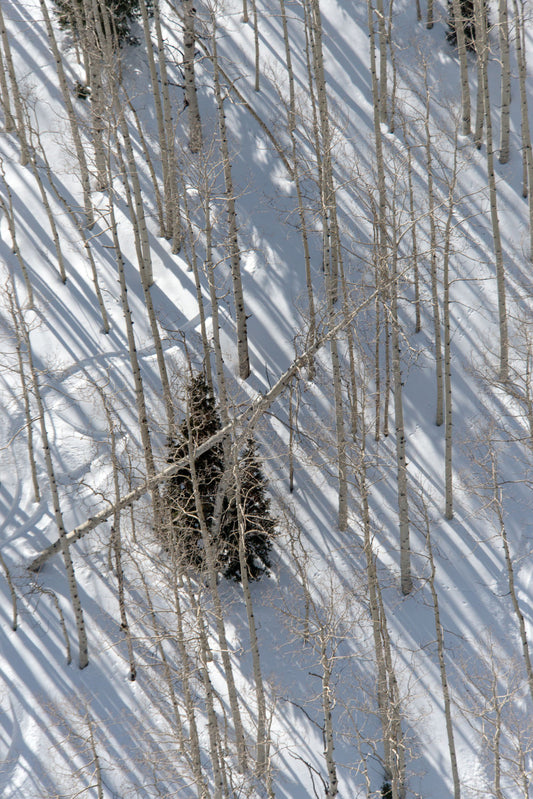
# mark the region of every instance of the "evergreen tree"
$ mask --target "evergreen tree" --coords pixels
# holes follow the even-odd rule
[[[190,467],[186,465],[169,478],[166,490],[166,496],[171,518],[171,532],[178,546],[178,553],[188,565],[200,568],[203,562],[201,530],[194,497]],[[180,426],[178,440],[169,444],[169,462],[177,461],[188,456],[189,430],[195,449],[222,428],[214,397],[211,394],[203,373],[193,377],[187,388],[188,419],[184,420]],[[200,489],[203,514],[209,530],[211,526],[217,490],[224,468],[222,444],[218,444],[196,459],[195,466]]]
[[[266,494],[267,483],[257,459],[255,442],[251,439],[248,443],[239,462],[240,478],[240,502],[244,518],[245,556],[250,580],[257,580],[270,567],[270,554],[276,522],[270,515],[270,502]],[[166,500],[169,510],[171,535],[182,563],[199,570],[205,566],[201,531],[193,490],[190,467],[186,465],[170,477],[166,486]],[[192,378],[187,388],[188,417],[181,424],[177,440],[169,443],[170,454],[167,461],[174,462],[188,456],[189,430],[195,449],[222,428],[216,404],[202,373]],[[239,527],[235,487],[230,485],[224,498],[221,522],[216,541],[212,541],[218,569],[226,578],[241,581],[239,555]],[[217,492],[224,470],[223,444],[219,443],[195,460],[195,465],[203,513],[208,530],[211,531]],[[170,541],[165,543],[170,549]]]
[[[476,50],[476,28],[474,0],[460,0],[461,19],[464,31],[466,47],[471,50]],[[453,45],[457,45],[457,39],[456,22],[453,7],[453,0],[448,0],[448,30],[446,38]],[[486,2],[483,5],[483,15],[486,27],[488,27],[488,14]]]
[[[100,27],[103,32],[111,31],[112,38],[120,48],[124,43],[137,44],[138,40],[130,34],[131,24],[140,17],[139,0],[96,0],[95,6],[91,0],[54,0],[60,27],[71,31],[75,37],[82,34],[82,28],[90,24],[94,24],[93,15],[93,10],[96,5],[100,19]],[[153,6],[151,0],[146,0],[146,4],[149,9]]]
[[[249,580],[257,580],[270,566],[270,555],[276,524],[270,513],[270,501],[266,495],[267,481],[261,469],[257,458],[255,441],[250,438],[240,461],[240,495],[239,500],[244,518],[244,536],[245,556]],[[234,494],[224,518],[224,530],[223,573],[226,578],[241,581],[241,574],[239,555],[239,531],[236,498]]]

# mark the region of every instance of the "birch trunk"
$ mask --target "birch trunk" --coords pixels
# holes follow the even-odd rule
[[[221,758],[221,748],[220,733],[214,706],[214,691],[209,672],[208,664],[213,658],[209,645],[205,628],[204,612],[191,585],[190,580],[186,579],[185,582],[193,609],[196,615],[196,622],[198,633],[200,650],[199,655],[201,676],[205,694],[205,702],[206,708],[210,758],[213,771],[213,799],[223,799],[224,794],[224,763]]]
[[[436,407],[435,424],[438,426],[442,425],[444,418],[443,414],[444,398],[443,362],[439,298],[437,263],[437,246],[435,216],[431,134],[430,129],[430,93],[426,73],[425,78],[425,118],[424,123],[426,136],[425,140],[428,195],[428,211],[430,227],[430,249],[432,304],[433,311],[436,383]]]
[[[114,209],[114,199],[112,191],[111,179],[109,185],[109,217],[119,281],[122,309],[126,330],[126,336],[128,344],[128,351],[134,384],[135,399],[139,429],[148,479],[152,478],[155,474],[155,466],[149,429],[143,382],[137,354],[132,315],[128,299],[123,257],[118,237],[117,226]],[[157,514],[160,505],[158,489],[154,487],[151,491],[154,510]],[[120,510],[121,503],[115,502],[115,509]]]
[[[396,440],[397,477],[400,548],[401,591],[405,595],[409,594],[412,589],[409,520],[406,448],[403,409],[401,363],[401,357],[399,339],[398,295],[396,251],[393,256],[393,276],[396,280],[391,289],[392,293],[391,309],[392,345],[392,360],[394,387],[394,397]]]
[[[25,345],[33,392],[37,408],[45,462],[52,499],[54,515],[67,576],[71,600],[75,618],[78,636],[78,660],[80,670],[88,666],[88,647],[86,630],[74,567],[69,547],[66,538],[66,533],[48,436],[45,415],[45,411],[34,361],[30,333],[23,318],[15,295],[13,295],[14,309],[20,321],[20,327]]]
[[[209,798],[207,783],[203,772],[201,758],[201,750],[193,696],[189,676],[192,671],[184,630],[184,622],[180,594],[183,586],[180,574],[180,568],[174,544],[172,550],[172,568],[173,572],[171,576],[177,629],[176,639],[181,662],[182,674],[181,680],[186,713],[189,727],[190,743],[193,776],[196,786],[198,797],[205,799]],[[176,540],[171,535],[172,545]]]
[[[95,222],[91,196],[89,174],[86,157],[79,130],[79,123],[75,114],[61,57],[48,11],[45,0],[40,0],[40,5],[44,20],[50,45],[56,66],[57,75],[75,149],[79,168],[81,185],[83,194],[86,225],[89,229],[93,227]]]
[[[24,342],[24,338],[18,318],[14,303],[13,291],[9,288],[6,293],[8,298],[15,335],[15,345],[19,372],[24,405],[24,412],[27,432],[28,452],[34,495],[34,502],[39,503],[41,499],[41,495],[37,471],[33,438],[33,422],[31,410],[31,403],[25,374],[23,357],[22,352],[22,346]]]
[[[282,20],[286,64],[289,92],[289,102],[288,127],[290,134],[294,131],[296,124],[295,94],[294,89],[294,73],[292,65],[292,61],[286,11],[285,0],[280,0],[280,8]]]
[[[270,760],[269,755],[270,744],[268,736],[266,717],[266,701],[261,667],[258,637],[248,576],[248,568],[246,560],[246,521],[244,517],[243,503],[247,499],[242,496],[238,449],[234,444],[232,453],[233,475],[235,486],[235,499],[237,510],[239,537],[239,559],[241,582],[247,617],[250,640],[257,709],[256,760],[256,772],[258,780],[262,783],[271,781],[269,764]]]
[[[203,142],[201,120],[198,102],[195,72],[195,43],[196,39],[195,28],[195,20],[196,10],[193,5],[193,0],[182,0],[184,29],[183,38],[184,53],[183,58],[183,65],[185,89],[185,103],[187,108],[189,127],[189,149],[194,153],[201,151]]]
[[[214,607],[215,621],[228,693],[228,698],[232,714],[235,736],[238,765],[240,773],[246,772],[247,757],[244,732],[238,698],[230,656],[230,651],[225,630],[224,613],[217,583],[217,574],[212,543],[212,533],[208,530],[204,514],[195,465],[195,460],[198,450],[194,451],[192,430],[189,425],[188,436],[188,459],[195,502],[196,512],[200,528],[207,569],[207,579]],[[214,513],[216,525],[216,508]],[[188,423],[191,418],[188,414]],[[223,477],[220,484],[224,483]]]
[[[454,194],[457,177],[457,135],[454,144],[454,158],[452,175],[450,180],[448,200],[448,212],[446,222],[443,261],[443,286],[444,292],[443,303],[444,353],[445,433],[445,517],[450,521],[453,517],[453,416],[452,393],[452,378],[450,302],[449,264],[451,241],[451,231],[454,209]]]
[[[11,53],[11,49],[8,35],[4,20],[1,4],[0,5],[0,37],[4,54],[7,70],[11,85],[11,89],[16,119],[16,127],[21,149],[21,166],[27,166],[29,155],[23,107]],[[10,128],[10,121],[14,120],[11,115],[9,101],[9,96],[5,79],[3,80],[6,91],[4,95],[6,99],[3,103],[6,110],[6,119],[7,123],[6,127]]]
[[[171,240],[174,230],[174,202],[173,179],[171,168],[170,148],[174,143],[168,141],[162,100],[159,85],[159,81],[152,43],[148,11],[145,0],[139,0],[139,7],[146,46],[146,51],[148,62],[151,86],[155,112],[159,143],[161,154],[161,163],[163,178],[165,225],[162,235],[166,238]],[[160,0],[155,0],[156,4]]]
[[[524,616],[521,609],[515,585],[514,569],[506,529],[502,498],[502,493],[499,483],[496,456],[493,449],[490,453],[492,492],[492,504],[497,516],[501,541],[504,552],[509,590],[513,608],[518,624],[523,656],[531,699],[533,700],[533,668],[529,648],[529,644]]]
[[[461,793],[461,784],[459,776],[451,709],[451,700],[446,668],[444,634],[441,622],[438,595],[435,584],[436,571],[431,540],[430,521],[426,502],[422,501],[425,534],[430,568],[429,582],[433,604],[435,626],[438,652],[439,668],[443,698],[449,754],[454,790],[454,799],[460,799]]]
[[[528,96],[526,55],[524,21],[523,11],[519,6],[517,0],[513,0],[515,23],[517,28],[515,38],[519,80],[521,113],[521,132],[523,156],[523,196],[528,197],[529,203],[530,255],[529,259],[533,261],[533,159],[528,110]]]
[[[509,34],[508,13],[507,0],[499,0],[498,5],[498,28],[500,52],[501,72],[501,100],[500,123],[500,148],[499,161],[503,164],[507,163],[509,159],[510,117],[511,89],[511,79]]]
[[[117,140],[117,153],[123,177],[134,235],[136,251],[138,261],[144,300],[151,331],[161,383],[169,434],[173,434],[175,420],[173,403],[163,349],[160,333],[150,290],[153,280],[152,264],[140,184],[126,121],[122,117],[121,126],[126,152],[128,168],[128,174],[120,150],[120,146]],[[128,181],[128,175],[131,179],[134,193],[135,203],[132,197]]]
[[[461,8],[461,0],[453,0],[452,5],[453,17],[455,21],[455,28],[460,69],[461,100],[462,116],[462,135],[469,136],[471,132],[471,108],[470,91],[468,75],[468,67],[467,52],[462,11]]]
[[[7,202],[0,194],[0,207],[4,213],[8,226],[11,238],[11,252],[16,255],[21,271],[26,289],[27,299],[26,305],[31,310],[34,306],[34,300],[33,289],[27,268],[18,243],[16,227],[16,221],[13,207],[12,196],[6,177],[3,161],[0,156],[0,172],[3,181],[5,193],[7,197]]]
[[[507,380],[509,367],[509,351],[506,291],[503,256],[497,202],[497,193],[494,162],[491,111],[487,67],[488,49],[486,27],[484,20],[483,0],[475,0],[476,24],[476,30],[480,31],[478,59],[480,65],[483,94],[483,101],[486,131],[487,170],[489,187],[490,205],[495,260],[498,301],[499,333],[500,354],[499,361],[499,378],[502,382]]]
[[[16,124],[12,112],[8,86],[8,82],[6,74],[6,68],[4,64],[4,59],[2,55],[3,39],[3,35],[0,31],[0,105],[4,113],[4,128],[6,133],[12,133],[16,128]]]
[[[239,366],[239,375],[242,380],[246,380],[250,375],[250,368],[248,347],[247,318],[245,309],[240,266],[240,253],[234,191],[229,153],[225,115],[220,82],[217,49],[217,37],[215,20],[213,16],[213,31],[212,35],[213,51],[214,85],[218,116],[221,149],[222,155],[228,220],[230,260],[237,329],[237,346]]]

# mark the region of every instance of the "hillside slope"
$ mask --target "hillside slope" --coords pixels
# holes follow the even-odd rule
[[[412,2],[363,4],[340,0],[249,1],[216,3],[161,2],[148,21],[149,43],[139,18],[132,26],[137,42],[114,50],[97,24],[77,39],[58,27],[52,6],[32,0],[0,0],[5,27],[1,32],[3,134],[0,140],[0,332],[0,519],[1,541],[0,795],[6,799],[57,797],[344,797],[524,797],[532,796],[533,728],[531,501],[533,415],[530,212],[523,190],[523,154],[530,152],[520,104],[520,54],[531,55],[531,2],[491,5],[487,47],[467,54],[472,110],[472,135],[463,131],[458,57],[446,38],[446,8],[439,4],[430,30]],[[144,481],[167,467],[167,439],[186,415],[186,387],[192,373],[204,369],[231,429],[225,444],[238,462],[255,407],[254,429],[278,524],[271,573],[247,587],[188,568],[161,543],[162,518]],[[498,162],[501,132],[504,5],[511,53],[510,159]],[[192,148],[185,20],[195,17],[194,69],[203,139],[199,152]],[[27,565],[65,532],[104,510],[109,518],[32,573]],[[118,498],[140,486],[139,498],[113,514]],[[247,332],[250,376],[243,376],[243,321]],[[485,62],[490,108],[477,93]],[[76,83],[90,86],[90,97],[78,97]],[[476,108],[484,126],[476,143]],[[245,302],[239,322],[239,281]]]

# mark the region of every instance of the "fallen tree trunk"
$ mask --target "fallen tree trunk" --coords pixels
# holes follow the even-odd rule
[[[375,299],[375,291],[359,305],[347,316],[343,315],[342,320],[328,330],[297,357],[268,392],[257,397],[246,410],[241,413],[234,422],[230,422],[208,439],[196,449],[195,455],[196,459],[209,450],[235,429],[235,425],[245,425],[245,428],[238,440],[248,438],[251,431],[263,415],[289,384],[301,368],[305,368],[317,352],[329,341],[340,334],[355,318],[359,312]],[[39,571],[46,561],[61,550],[62,546],[69,546],[117,513],[139,499],[145,494],[151,491],[189,463],[190,458],[186,457],[169,465],[133,490],[126,494],[115,503],[111,503],[105,508],[70,531],[60,540],[56,541],[40,552],[29,564],[27,568],[33,572]]]

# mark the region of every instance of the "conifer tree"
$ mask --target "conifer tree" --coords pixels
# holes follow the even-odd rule
[[[464,33],[466,47],[471,50],[476,50],[476,26],[474,4],[474,0],[459,0],[460,20]],[[452,0],[448,0],[448,30],[446,38],[452,45],[456,45],[458,41],[458,27],[456,17],[456,4]],[[488,27],[488,15],[486,2],[483,3],[483,14],[485,26]]]
[[[130,35],[131,23],[140,17],[139,0],[99,0],[95,3],[87,2],[87,0],[54,0],[56,7],[59,24],[61,28],[68,28],[74,36],[80,36],[83,32],[81,28],[93,23],[91,19],[95,8],[100,17],[102,31],[112,31],[113,38],[120,48],[124,43],[133,44],[138,43],[136,39]],[[146,5],[151,8],[151,2]]]
[[[271,565],[270,555],[276,524],[270,513],[270,500],[266,495],[267,481],[261,469],[257,454],[255,440],[250,438],[240,461],[240,500],[244,522],[244,547],[248,577],[249,580],[258,580]],[[226,578],[241,581],[241,572],[239,558],[239,532],[236,502],[232,496],[224,521],[224,550],[222,557],[224,565],[223,573]]]
[[[218,528],[214,530],[216,497],[225,471],[223,444],[219,443],[195,460],[195,470],[201,496],[202,509],[207,527],[210,532],[218,570],[227,578],[237,581],[241,580],[239,556],[239,523],[235,486],[228,485]],[[270,515],[270,502],[266,494],[267,482],[260,467],[254,440],[250,438],[240,459],[240,505],[244,520],[244,547],[249,580],[257,580],[270,567],[270,553],[276,522]],[[195,501],[190,467],[186,464],[168,479],[166,490],[166,498],[170,520],[169,535],[174,538],[182,564],[200,570],[205,567],[201,528]],[[211,393],[204,374],[198,374],[192,378],[187,387],[187,418],[181,423],[176,441],[169,442],[169,463],[175,462],[188,456],[189,432],[195,449],[222,428],[215,399]]]
[[[200,523],[198,517],[194,497],[191,474],[189,466],[184,466],[168,479],[166,496],[170,514],[171,527],[170,534],[176,538],[178,543],[178,552],[186,564],[200,569],[203,563]],[[198,373],[187,386],[187,411],[189,418],[184,420],[179,429],[178,440],[169,444],[169,462],[177,461],[187,456],[189,431],[190,429],[195,448],[221,429],[221,424],[214,398],[211,394],[204,375]],[[207,526],[211,529],[217,489],[224,470],[223,451],[221,442],[197,458],[195,465],[197,475],[201,490],[203,511]]]

